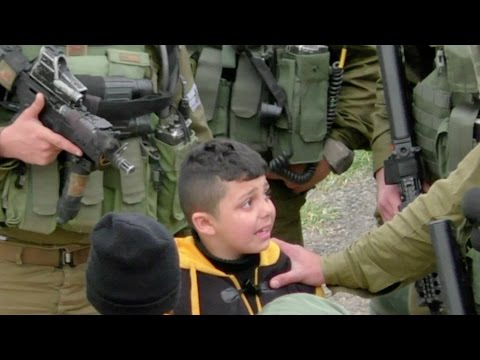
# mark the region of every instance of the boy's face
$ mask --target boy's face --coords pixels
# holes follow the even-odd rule
[[[224,182],[226,189],[226,193],[222,200],[218,204],[216,215],[213,217],[212,224],[215,230],[215,238],[219,240],[216,245],[215,256],[226,259],[236,259],[245,254],[259,253],[267,248],[271,237],[271,233],[276,215],[276,210],[270,198],[270,188],[265,176],[247,181],[238,181]]]

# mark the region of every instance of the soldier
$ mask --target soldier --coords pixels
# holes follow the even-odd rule
[[[420,153],[424,164],[425,172],[425,180],[424,189],[428,189],[429,185],[440,178],[445,178],[472,147],[473,141],[465,140],[471,137],[474,132],[474,123],[478,112],[475,97],[478,90],[475,72],[476,56],[471,57],[469,46],[459,45],[438,46],[416,45],[403,45],[408,95],[413,101],[413,115],[415,122],[414,128],[417,142],[422,149]],[[426,300],[418,297],[418,292],[413,285],[383,296],[375,297],[370,303],[370,311],[374,314],[427,314],[430,310],[425,306],[417,306]],[[378,96],[379,102],[374,117],[378,122],[383,118],[387,118],[383,95],[380,91]]]
[[[1,223],[0,260],[0,313],[28,314],[90,314],[96,313],[85,297],[85,268],[90,248],[89,232],[106,212],[132,212],[144,214],[161,222],[173,233],[186,232],[187,223],[179,206],[176,185],[177,170],[182,158],[197,141],[211,139],[211,133],[206,124],[203,107],[199,99],[191,70],[188,54],[182,45],[68,45],[53,47],[65,54],[67,67],[83,81],[95,79],[100,86],[95,90],[103,101],[111,106],[111,114],[108,118],[123,144],[129,143],[122,156],[137,168],[132,174],[127,175],[110,166],[90,174],[78,214],[63,225],[57,224],[57,203],[64,183],[65,151],[78,156],[82,155],[81,149],[67,139],[45,127],[39,120],[45,101],[44,95],[37,94],[35,101],[26,109],[16,114],[10,111],[18,106],[15,94],[15,84],[6,83],[6,77],[1,77],[0,84],[11,91],[2,91],[3,104],[7,108],[0,113],[4,125],[0,134],[0,183],[2,190],[0,218]],[[127,122],[116,121],[117,115],[125,118],[138,101],[147,102],[157,93],[173,95],[166,106],[135,115]],[[10,46],[3,46],[0,58],[0,67],[3,75],[12,68],[17,74],[22,70],[13,66],[19,58]],[[23,54],[31,60],[38,56],[41,46],[22,46]],[[140,85],[147,87],[146,94],[141,94]],[[188,116],[180,117],[179,111]],[[64,64],[59,62],[57,68]]]
[[[330,284],[369,290],[373,293],[388,292],[404,284],[418,279],[435,269],[435,257],[426,225],[432,220],[447,218],[452,220],[458,231],[457,238],[467,262],[472,279],[476,279],[478,252],[468,240],[470,226],[461,213],[460,204],[466,190],[479,185],[478,166],[479,147],[472,148],[479,142],[475,124],[479,113],[477,73],[479,60],[476,46],[452,45],[431,48],[405,47],[405,58],[408,66],[416,58],[415,73],[407,66],[407,75],[412,82],[418,82],[413,91],[415,130],[428,173],[427,181],[434,183],[426,195],[422,195],[392,220],[376,230],[362,237],[348,250],[323,258],[324,279]],[[403,287],[403,294],[396,295],[393,301],[386,297],[376,302],[380,313],[397,313],[403,308],[405,312],[412,312],[416,302],[410,301],[410,309],[406,304],[407,287]],[[434,69],[428,72],[428,51],[435,54]],[[473,281],[474,294],[479,284]],[[391,306],[387,307],[385,301],[390,301]],[[423,55],[411,58],[411,54]],[[303,271],[302,277],[311,271]],[[314,275],[307,282],[313,281]],[[292,281],[299,281],[296,276]]]
[[[330,255],[321,256],[300,247],[278,241],[282,250],[292,259],[292,271],[273,278],[270,283],[273,288],[300,281],[311,286],[319,286],[324,283],[328,285],[345,287],[351,289],[367,290],[371,294],[383,293],[411,283],[423,277],[435,269],[436,259],[427,225],[431,220],[448,219],[452,221],[455,228],[460,229],[470,228],[461,211],[461,203],[466,191],[474,187],[480,186],[480,147],[476,146],[447,178],[436,181],[427,193],[418,197],[390,221],[378,228],[363,235],[347,249]],[[471,279],[478,279],[478,253],[465,236],[456,236],[471,272]],[[478,280],[471,283],[478,297]],[[480,303],[477,297],[476,304]]]
[[[215,136],[226,136],[245,143],[261,154],[269,163],[270,170],[268,177],[277,214],[273,235],[289,242],[303,245],[300,211],[306,200],[306,193],[331,172],[340,174],[348,169],[353,160],[353,149],[372,149],[374,173],[377,181],[379,209],[392,208],[387,204],[399,197],[397,186],[385,185],[383,178],[383,162],[390,153],[390,138],[388,122],[371,123],[370,114],[374,111],[376,86],[379,78],[375,47],[349,45],[345,62],[341,46],[310,45],[262,46],[236,46],[224,45],[220,47],[200,46],[189,48],[196,73],[195,77],[204,106],[209,126]]]

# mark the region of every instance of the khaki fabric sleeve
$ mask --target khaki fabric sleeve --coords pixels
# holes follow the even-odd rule
[[[374,171],[383,167],[383,161],[390,155],[390,135],[387,121],[387,127],[376,129],[371,117],[374,111],[377,99],[377,89],[380,72],[375,45],[348,45],[348,50],[344,75],[344,79],[337,108],[337,117],[330,136],[342,142],[352,150],[365,149],[374,151]]]
[[[446,219],[452,220],[456,228],[462,223],[461,203],[463,195],[467,190],[475,186],[480,186],[480,146],[476,146],[462,161],[456,170],[450,174],[447,179],[437,180],[427,193],[420,196],[392,220],[378,228],[362,236],[347,249],[323,258],[323,268],[327,285],[338,285],[355,289],[366,289],[373,293],[380,291],[395,283],[414,281],[434,270],[435,262],[435,257],[428,230],[428,223],[433,220]]]
[[[180,72],[187,83],[187,91],[191,112],[192,127],[200,141],[207,141],[213,138],[211,131],[208,126],[203,106],[200,99],[197,87],[194,81],[189,54],[185,46],[180,44],[179,54]]]

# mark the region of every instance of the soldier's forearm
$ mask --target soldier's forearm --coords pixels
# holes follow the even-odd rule
[[[435,182],[427,193],[420,196],[390,221],[380,227],[362,236],[345,251],[323,257],[324,273],[327,284],[366,289],[375,293],[397,282],[409,282],[418,279],[434,270],[435,256],[427,226],[431,220],[444,219],[450,219],[455,227],[459,226],[464,219],[460,206],[465,191],[480,184],[480,147],[476,146],[462,161],[456,170],[450,174],[448,178]]]

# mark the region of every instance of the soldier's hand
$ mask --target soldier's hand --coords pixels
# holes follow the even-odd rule
[[[401,198],[400,189],[398,185],[389,185],[385,184],[384,168],[380,168],[375,175],[376,180],[377,184],[377,208],[382,218],[383,222],[391,220],[399,211],[399,207],[401,203]],[[423,193],[427,193],[431,185],[427,182],[423,182],[422,187]]]
[[[295,193],[301,193],[305,191],[309,190],[313,188],[320,182],[329,174],[331,170],[329,165],[326,160],[322,159],[317,165],[313,176],[307,183],[303,184],[299,184],[291,181],[282,177],[277,174],[270,172],[267,173],[267,178],[272,179],[279,179],[284,181],[285,185],[289,188]],[[304,164],[298,164],[294,165],[290,165],[289,168],[292,171],[301,174],[305,171],[306,165]]]
[[[40,121],[38,117],[44,106],[45,102],[44,96],[38,92],[34,102],[19,115],[12,124],[4,128],[0,135],[0,157],[18,159],[30,164],[41,165],[45,165],[49,164],[55,160],[60,152],[64,150],[78,156],[82,156],[82,151],[73,143],[44,126]]]
[[[272,240],[276,242],[284,253],[290,258],[292,266],[290,271],[277,275],[270,280],[270,286],[273,288],[278,288],[293,283],[301,283],[313,286],[322,286],[325,282],[322,267],[321,256],[310,251],[298,245],[293,245],[278,239],[273,238]]]
[[[401,203],[400,190],[398,185],[389,185],[385,184],[384,168],[379,169],[375,175],[377,186],[377,207],[384,223],[385,222],[391,220],[399,211],[399,207]]]

